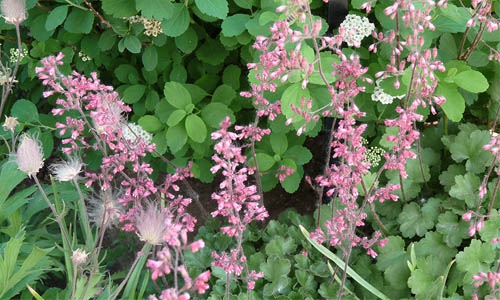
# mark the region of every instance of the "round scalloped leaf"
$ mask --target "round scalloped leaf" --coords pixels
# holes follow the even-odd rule
[[[221,19],[225,19],[229,11],[228,4],[227,0],[195,0],[196,5],[202,13],[206,14],[206,15],[215,17]]]
[[[463,114],[465,110],[465,100],[457,89],[456,85],[442,82],[440,82],[436,89],[436,94],[446,97],[446,102],[441,105],[441,108],[449,119],[454,122],[459,122],[463,118]]]
[[[272,168],[274,166],[275,162],[275,161],[273,157],[265,153],[257,153],[256,156],[258,167],[259,172],[265,172]]]
[[[470,92],[475,93],[479,93],[483,92],[487,90],[489,86],[488,82],[485,76],[480,72],[473,70],[468,70],[458,74],[453,78],[455,83],[460,87]]]

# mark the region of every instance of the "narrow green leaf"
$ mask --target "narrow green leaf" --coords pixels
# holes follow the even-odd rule
[[[340,258],[323,246],[319,244],[314,240],[310,238],[309,232],[301,225],[299,225],[300,230],[304,236],[309,242],[312,245],[321,253],[326,257],[333,261],[342,271],[345,266],[345,262],[340,259]],[[351,267],[347,266],[347,270],[345,270],[350,277],[367,290],[380,299],[387,300],[391,299],[385,295],[380,291],[366,281],[354,271]]]
[[[153,71],[156,67],[158,63],[158,56],[157,51],[155,46],[151,45],[150,45],[145,48],[145,49],[142,56],[142,60],[144,67],[147,71]]]
[[[167,121],[167,125],[172,127],[176,125],[182,121],[186,115],[186,111],[184,110],[179,109],[179,110],[174,111],[170,116]]]
[[[168,128],[166,135],[167,143],[168,146],[173,154],[177,152],[186,144],[187,140],[188,137],[184,127],[180,123],[176,126]]]

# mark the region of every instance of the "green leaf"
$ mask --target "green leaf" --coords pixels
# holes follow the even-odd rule
[[[207,105],[203,108],[201,112],[201,116],[208,126],[214,128],[218,128],[221,126],[219,125],[228,115],[232,123],[236,120],[233,111],[223,104],[222,103],[212,102]]]
[[[473,93],[479,93],[484,92],[488,89],[489,85],[487,80],[485,76],[481,73],[477,71],[473,70],[468,70],[470,71],[465,71],[458,74],[453,78],[455,83],[460,87],[464,89]]]
[[[171,0],[135,0],[136,4],[136,9],[141,12],[142,16],[146,18],[159,20],[166,19],[170,18],[172,16],[173,8]]]
[[[467,205],[467,207],[471,208],[475,208],[477,203],[478,197],[477,193],[481,182],[479,178],[475,175],[471,173],[467,173],[464,175],[459,175],[455,176],[455,185],[452,186],[449,192],[449,195],[455,198],[460,200],[464,200]]]
[[[19,122],[23,123],[24,122],[35,123],[39,121],[39,117],[38,112],[36,105],[32,102],[24,99],[18,99],[14,104],[11,109],[11,116],[16,117],[17,117]]]
[[[192,140],[198,143],[203,143],[205,140],[207,136],[207,129],[205,124],[201,118],[196,115],[188,115],[185,121],[185,126],[187,134]]]
[[[463,175],[466,173],[464,165],[460,165],[452,164],[453,165],[449,165],[447,170],[441,173],[440,177],[439,175],[440,184],[444,187],[444,191],[449,192],[450,188],[455,184],[455,176],[459,175]]]
[[[181,35],[187,30],[189,26],[190,18],[189,13],[187,7],[180,3],[172,3],[173,9],[172,16],[162,21],[162,28],[165,35],[172,37],[176,37]]]
[[[257,0],[234,0],[234,3],[240,7],[246,9],[251,9],[253,5],[254,6],[258,6]]]
[[[416,235],[420,236],[424,236],[426,232],[434,227],[434,220],[439,213],[438,209],[434,214],[431,210],[422,211],[418,205],[414,202],[406,204],[398,218],[398,222],[401,224],[400,229],[403,236],[411,238]]]
[[[229,53],[221,43],[217,40],[212,39],[207,37],[201,47],[196,51],[196,55],[199,60],[210,65],[218,65],[224,62],[225,58],[227,57]]]
[[[271,133],[270,138],[270,140],[271,146],[275,154],[282,155],[285,153],[288,148],[288,142],[287,138],[285,134],[279,134]]]
[[[168,146],[173,154],[177,152],[186,144],[188,136],[184,127],[181,123],[175,126],[168,128],[166,135],[167,143]]]
[[[412,293],[416,295],[418,299],[424,296],[428,299],[436,298],[442,284],[445,284],[440,280],[442,275],[446,272],[446,265],[435,256],[428,256],[426,257],[417,259],[417,268],[411,272],[411,275],[408,280],[408,285],[411,289]]]
[[[345,262],[340,259],[339,257],[323,246],[319,244],[314,240],[310,238],[310,233],[301,225],[299,225],[300,230],[309,243],[315,247],[319,252],[332,261],[343,271],[345,267]],[[348,275],[360,285],[374,295],[380,299],[384,300],[388,300],[389,298],[356,273],[351,267],[347,266],[347,270],[345,270]],[[393,242],[390,240],[394,237],[389,237],[389,241],[388,244]]]
[[[145,49],[142,56],[142,60],[144,67],[147,71],[153,71],[156,67],[158,63],[158,56],[157,51],[155,46],[151,45],[150,45],[145,48]]]
[[[51,11],[47,17],[45,25],[45,29],[48,31],[54,30],[55,29],[65,21],[68,11],[68,6],[66,5],[60,5],[62,6],[58,6]]]
[[[444,238],[444,241],[448,247],[452,248],[456,248],[461,245],[462,241],[468,237],[468,226],[470,226],[454,213],[448,211],[443,214],[439,215],[438,219],[438,223],[436,226],[436,231],[442,234]],[[483,231],[479,232],[482,233]]]
[[[142,46],[142,45],[138,37],[134,35],[126,35],[124,39],[124,45],[126,49],[130,52],[135,54],[140,53]]]
[[[271,282],[275,282],[280,281],[281,277],[285,277],[285,279],[290,271],[291,266],[291,262],[287,259],[275,255],[268,257],[266,262],[261,264],[260,267],[264,274],[264,278]]]
[[[90,10],[86,11],[78,9],[73,9],[68,16],[64,25],[64,29],[71,33],[81,33],[88,34],[92,30],[94,18],[94,14]]]
[[[135,1],[125,0],[102,0],[102,9],[108,14],[112,15],[117,18],[129,17],[135,15],[136,15],[137,11],[135,7]]]
[[[283,157],[287,158],[291,158],[293,160],[298,164],[296,165],[303,165],[309,162],[312,158],[313,157],[311,151],[305,147],[300,145],[295,145],[287,149],[283,156]]]
[[[187,105],[192,103],[191,96],[189,92],[181,83],[175,82],[167,82],[164,86],[164,94],[168,102],[173,106],[179,109],[185,109]]]
[[[190,95],[191,95],[192,101],[192,103],[196,104],[198,103],[205,98],[208,94],[204,89],[197,85],[193,84],[183,84],[184,87],[188,90]]]
[[[167,121],[167,125],[172,127],[176,125],[182,121],[186,115],[186,111],[181,109],[180,109],[173,112],[172,113],[169,117]]]
[[[123,99],[125,103],[130,104],[136,103],[141,99],[145,92],[146,87],[144,85],[138,84],[137,85],[133,85],[129,86],[124,90],[123,95]]]
[[[215,17],[219,19],[225,19],[229,11],[227,0],[195,0],[196,5],[202,13],[206,14],[206,15]]]
[[[385,278],[392,288],[397,289],[403,289],[407,284],[407,280],[410,275],[410,271],[408,268],[407,263],[409,256],[404,249],[405,244],[402,238],[398,236],[388,236],[388,242],[385,247],[380,249],[378,254],[376,266],[379,270],[383,271]]]
[[[164,127],[163,126],[159,119],[155,116],[151,115],[146,115],[139,118],[138,123],[143,129],[147,131],[152,133],[157,131]]]
[[[285,239],[285,238],[281,236],[277,236],[267,243],[265,249],[267,256],[271,257],[271,256],[275,255],[281,257],[283,257],[294,252],[297,246],[297,245],[293,239],[289,237]]]
[[[225,85],[229,85],[233,90],[237,90],[241,87],[240,86],[241,68],[235,65],[228,65],[224,70],[223,74],[222,81]]]
[[[276,162],[273,157],[268,154],[264,153],[257,153],[256,156],[257,161],[258,165],[258,169],[260,172],[264,172],[267,171],[273,167]]]
[[[435,18],[432,22],[438,31],[443,32],[448,32],[452,33],[463,32],[466,30],[466,23],[470,18],[470,14],[467,8],[462,7],[458,7],[455,5],[451,4],[446,6],[446,8],[440,7],[437,14]]]
[[[292,103],[295,107],[300,107],[301,99],[305,98],[306,100],[311,98],[310,94],[308,89],[302,89],[301,83],[295,83],[286,88],[282,95],[281,104],[282,111],[284,115],[285,115],[287,119],[293,117],[297,119],[302,119],[301,117],[297,117],[295,112],[291,108]]]
[[[177,47],[178,48],[183,52],[187,54],[192,53],[196,48],[198,44],[198,37],[195,30],[191,27],[189,27],[182,35],[175,37],[175,43]]]
[[[466,273],[463,279],[465,283],[472,283],[472,275],[475,275],[479,272],[488,272],[491,268],[496,256],[493,247],[490,242],[484,243],[478,240],[471,240],[471,244],[462,251],[457,254],[456,259],[458,271],[459,270]]]
[[[432,255],[434,256],[438,256],[444,264],[448,262],[455,256],[458,251],[454,248],[448,247],[443,240],[443,236],[439,233],[432,231],[428,231],[425,236],[425,238],[419,240],[415,245],[415,252],[418,257],[424,256],[428,256]]]
[[[37,41],[38,42],[43,42],[47,41],[54,32],[54,30],[46,30],[45,27],[47,16],[46,14],[42,14],[33,19],[30,25],[30,33]],[[40,51],[43,51],[43,55],[47,55],[50,53],[47,53],[47,49],[44,49]],[[43,48],[45,48],[46,47],[48,43],[41,43]],[[56,51],[60,51],[59,45]]]
[[[225,84],[221,84],[223,85],[218,86],[216,90],[214,92],[212,96],[212,102],[218,102],[226,104],[224,105],[229,105],[236,96],[236,92],[235,91],[231,86]]]
[[[435,93],[442,96],[446,98],[446,101],[440,106],[450,120],[454,122],[458,122],[463,119],[463,114],[465,110],[465,100],[458,90],[455,84],[446,83],[444,82],[440,82],[436,89]]]
[[[461,130],[455,138],[454,142],[449,145],[449,150],[453,159],[457,162],[462,162],[463,160],[467,160],[466,165],[466,170],[477,174],[483,172],[485,168],[491,164],[493,157],[490,152],[482,150],[482,147],[486,144],[490,142],[491,134],[485,130],[481,131],[479,130],[475,130],[469,133]]]
[[[297,191],[299,187],[302,180],[303,174],[303,167],[301,166],[297,166],[297,164],[292,159],[288,158],[284,158],[281,162],[281,165],[283,165],[294,170],[295,170],[295,172],[285,178],[285,180],[281,182],[281,187],[282,185],[283,189],[289,193],[293,193]]]
[[[237,36],[238,35],[242,33],[246,30],[246,23],[250,20],[250,16],[245,14],[236,14],[231,16],[230,16],[223,20],[221,26],[222,30],[222,34],[227,37]]]
[[[480,235],[482,240],[487,243],[491,242],[493,238],[497,238],[500,237],[500,220],[499,211],[497,210],[492,210],[490,215],[492,216],[484,222],[484,226],[482,230],[478,232]],[[495,249],[496,249],[500,248],[500,247],[499,243],[492,243]]]

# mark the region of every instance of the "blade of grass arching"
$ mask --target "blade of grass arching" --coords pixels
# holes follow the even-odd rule
[[[26,285],[28,290],[29,290],[29,291],[33,296],[36,300],[44,300],[44,298],[37,293],[30,285]]]
[[[444,274],[442,281],[442,285],[440,290],[439,297],[438,299],[441,300],[443,297],[444,290],[446,285],[447,278],[451,269],[451,268],[455,261],[455,259],[453,259],[448,265],[448,266],[445,273]]]
[[[149,270],[148,269],[144,277],[142,282],[141,287],[137,296],[137,299],[145,299],[144,294],[150,278],[151,274]]]
[[[303,234],[310,243],[321,253],[331,260],[338,266],[343,269],[345,265],[344,261],[337,256],[326,248],[310,238],[309,233],[302,225],[298,225]],[[374,295],[383,300],[389,300],[391,299],[381,292],[365,280],[351,268],[347,265],[347,270],[345,270],[350,277]]]
[[[360,300],[348,287],[344,286],[344,290],[350,294],[355,299]],[[334,270],[329,261],[327,263],[328,268],[332,275],[334,274]],[[335,274],[334,278],[337,283],[341,284],[341,279]]]

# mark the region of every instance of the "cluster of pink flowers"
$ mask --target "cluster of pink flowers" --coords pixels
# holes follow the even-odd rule
[[[121,187],[117,202],[127,209],[119,212],[124,231],[135,231],[141,240],[150,245],[163,246],[154,259],[149,259],[146,266],[152,270],[152,279],[156,280],[161,276],[173,273],[175,277],[181,276],[185,285],[181,287],[177,286],[177,278],[174,287],[169,287],[163,290],[159,298],[163,300],[190,299],[189,292],[203,293],[208,289],[209,271],[203,273],[192,279],[188,273],[181,257],[184,250],[195,252],[204,247],[203,240],[188,243],[188,233],[194,231],[196,219],[186,212],[186,208],[192,201],[180,194],[179,182],[193,176],[188,168],[178,168],[174,174],[166,174],[163,184],[157,186],[150,176],[153,171],[151,165],[144,161],[144,157],[155,150],[155,146],[144,132],[138,132],[137,125],[129,126],[124,115],[132,109],[123,103],[112,87],[101,84],[96,73],[92,73],[90,79],[74,71],[71,75],[63,75],[57,67],[63,64],[63,54],[42,59],[42,67],[36,68],[39,77],[49,89],[43,94],[46,98],[57,94],[56,103],[59,107],[52,109],[55,116],[66,116],[65,123],[56,123],[63,145],[68,145],[62,150],[67,154],[72,155],[92,149],[101,152],[103,156],[99,172],[85,172],[87,188],[94,186],[104,192],[111,190],[118,183]],[[158,206],[164,201],[165,207]],[[156,299],[156,295],[149,298]]]
[[[492,272],[490,271],[486,273],[484,272],[480,272],[477,274],[472,276],[472,280],[474,281],[474,286],[477,288],[484,284],[486,282],[489,284],[491,292],[490,296],[494,296],[490,298],[487,299],[497,299],[500,295],[500,272]],[[472,297],[475,300],[479,297],[475,294],[473,294]]]
[[[210,170],[214,173],[221,171],[224,178],[220,185],[220,191],[212,194],[212,199],[216,200],[218,204],[217,208],[212,214],[213,218],[219,215],[226,218],[229,222],[228,226],[221,227],[221,231],[228,236],[236,238],[237,242],[236,248],[232,249],[230,254],[224,252],[220,254],[213,252],[212,255],[214,259],[213,265],[224,269],[227,274],[233,274],[240,277],[244,269],[246,269],[246,279],[249,289],[253,289],[256,279],[263,277],[263,273],[258,273],[254,271],[249,271],[246,265],[246,258],[241,243],[246,226],[254,220],[261,221],[268,217],[267,209],[259,204],[260,197],[257,193],[257,189],[255,185],[250,185],[247,183],[249,175],[253,175],[254,168],[245,166],[246,162],[246,156],[242,154],[242,148],[236,145],[236,142],[246,135],[238,134],[228,130],[231,125],[229,118],[227,118],[220,124],[221,128],[210,135],[217,142],[214,147],[216,152],[212,158],[215,164]]]

